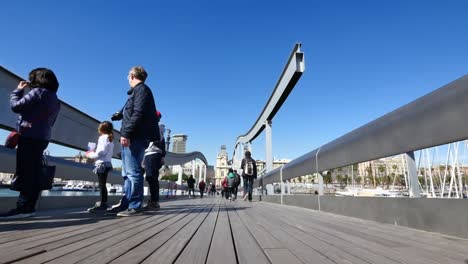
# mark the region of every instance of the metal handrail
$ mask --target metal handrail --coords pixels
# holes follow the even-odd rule
[[[426,95],[334,140],[286,164],[283,169],[283,180],[291,179],[296,177],[363,162],[426,148],[468,139],[468,122],[466,122],[466,115],[468,108],[468,74],[458,79]],[[263,176],[263,184],[278,182],[280,177],[279,169],[275,169]]]

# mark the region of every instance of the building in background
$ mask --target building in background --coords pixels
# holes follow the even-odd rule
[[[272,169],[274,169],[282,166],[290,162],[292,160],[288,159],[276,159],[278,160],[273,160],[273,165]],[[265,169],[266,165],[266,161],[260,160],[256,160],[257,172],[259,173],[263,171]]]
[[[217,187],[221,187],[221,182],[223,178],[227,176],[228,171],[231,166],[231,164],[228,158],[228,154],[226,150],[226,146],[222,145],[220,151],[217,156],[215,171],[215,175],[214,180],[215,184]]]
[[[172,146],[173,144],[172,152],[177,153],[186,153],[186,145],[188,136],[184,134],[174,134],[172,137]]]

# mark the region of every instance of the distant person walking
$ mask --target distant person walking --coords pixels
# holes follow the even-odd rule
[[[145,151],[143,165],[144,165],[146,180],[148,182],[150,194],[150,199],[144,207],[145,210],[158,209],[160,208],[159,201],[159,171],[164,164],[164,158],[166,154],[164,137],[165,129],[164,125],[160,123],[158,127],[160,135],[160,140],[158,141],[151,142],[149,146]],[[157,110],[156,114],[158,122],[162,118],[162,114]]]
[[[216,196],[216,187],[215,183],[211,183],[211,194],[212,196]]]
[[[187,181],[188,189],[188,194],[189,198],[193,198],[194,197],[194,193],[195,179],[194,180],[193,175],[190,175]]]
[[[244,191],[246,194],[244,194],[244,201],[246,197],[245,195],[247,195],[250,203],[252,200],[252,193],[253,183],[254,181],[257,177],[257,169],[255,160],[251,157],[251,153],[250,151],[246,151],[245,153],[245,157],[243,158],[241,163],[242,175],[244,183]]]
[[[16,208],[6,213],[0,215],[0,217],[9,218],[24,218],[34,216],[36,203],[41,192],[38,183],[41,176],[43,155],[44,150],[46,149],[51,139],[51,130],[57,118],[60,108],[60,102],[56,94],[59,87],[58,81],[53,71],[45,68],[39,68],[32,70],[29,74],[29,81],[21,81],[15,90],[10,94],[10,106],[13,112],[19,113],[16,126],[16,131],[20,133],[17,147],[16,158],[16,171],[17,181],[14,189],[20,192]],[[29,92],[25,93],[25,88],[30,88]]]
[[[233,190],[234,196],[234,200],[237,199],[238,189],[239,186],[241,182],[241,178],[237,171],[238,170],[234,170],[234,173],[236,177],[236,184]]]
[[[114,144],[113,141],[113,127],[112,123],[108,121],[104,121],[99,125],[98,129],[99,137],[96,149],[94,152],[93,150],[86,152],[86,157],[97,160],[95,162],[95,167],[93,171],[98,177],[98,181],[100,192],[101,197],[100,202],[96,202],[94,206],[88,209],[88,212],[93,213],[103,212],[107,211],[108,191],[106,187],[108,173],[112,170],[112,165],[111,160],[112,160]]]
[[[230,167],[229,172],[226,178],[227,186],[227,193],[226,198],[229,198],[230,202],[231,201],[235,200],[234,191],[237,185],[237,178],[232,168],[231,169]]]
[[[198,186],[199,188],[200,193],[200,197],[203,198],[204,192],[205,192],[206,184],[203,179],[201,179]]]
[[[158,122],[155,115],[156,111],[155,101],[151,89],[145,84],[148,74],[141,66],[131,67],[127,77],[131,89],[127,93],[129,96],[127,101],[122,110],[112,116],[112,120],[117,120],[122,119],[121,134],[120,142],[122,146],[122,175],[124,179],[124,194],[120,203],[107,211],[108,214],[120,216],[131,216],[140,214],[143,200],[143,170],[142,165],[145,149],[149,146],[149,142],[160,141],[160,135],[158,128],[155,124]]]
[[[228,195],[228,190],[227,175],[221,182],[222,189],[221,193],[221,197],[223,197],[227,199],[229,198]]]

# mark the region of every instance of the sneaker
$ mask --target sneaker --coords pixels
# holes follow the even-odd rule
[[[158,202],[152,201],[148,201],[148,202],[143,208],[143,210],[151,210],[160,209],[160,206]]]
[[[118,213],[123,211],[127,209],[121,207],[120,204],[118,204],[111,207],[111,208],[106,210],[105,213],[105,215],[114,216],[118,214]]]
[[[120,212],[116,214],[118,215],[116,216],[125,217],[140,215],[142,214],[141,209],[137,209],[133,208],[132,209],[128,209]]]
[[[97,203],[92,207],[88,209],[88,212],[93,213],[101,213],[106,212],[107,208],[108,207],[106,203],[95,202]]]
[[[16,208],[11,210],[6,213],[0,214],[0,218],[3,219],[19,219],[32,217],[36,215],[35,210],[28,210]]]

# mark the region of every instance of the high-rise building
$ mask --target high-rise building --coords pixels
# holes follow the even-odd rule
[[[177,153],[186,153],[186,144],[188,136],[183,134],[174,134],[172,137],[172,141],[173,147],[172,152]]]

